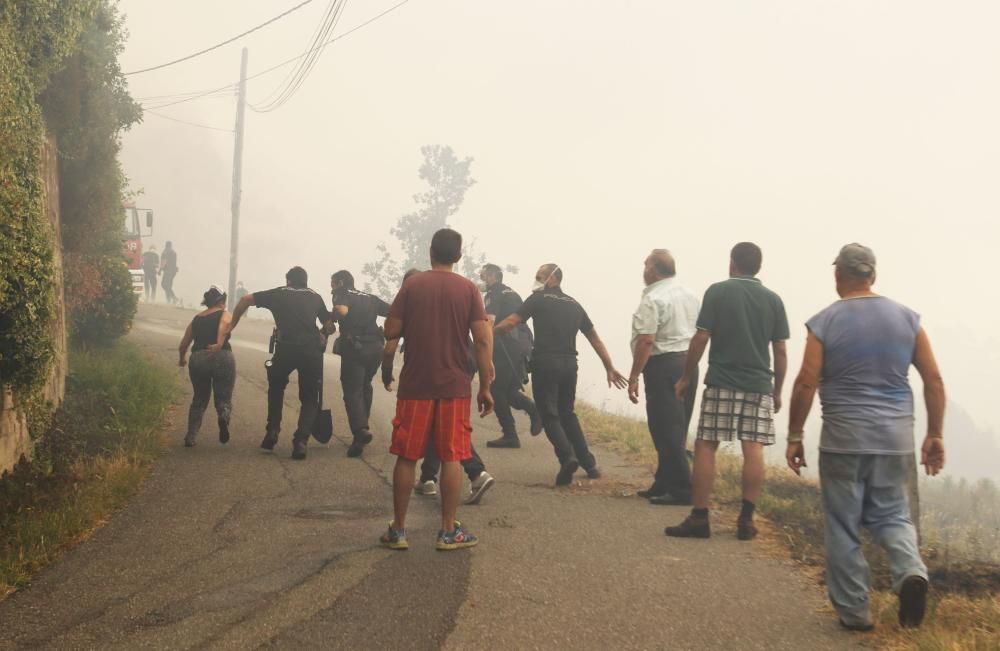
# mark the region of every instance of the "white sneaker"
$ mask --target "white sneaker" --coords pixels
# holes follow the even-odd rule
[[[438,491],[436,482],[432,480],[430,480],[423,482],[418,482],[415,486],[413,491],[420,495],[431,496],[437,495]]]
[[[471,482],[469,495],[464,502],[467,505],[474,505],[479,503],[486,491],[494,485],[495,479],[488,473],[484,471],[476,479]]]

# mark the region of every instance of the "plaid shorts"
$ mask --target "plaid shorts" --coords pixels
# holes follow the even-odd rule
[[[414,461],[424,458],[429,443],[433,445],[439,459],[444,462],[461,461],[471,457],[471,398],[466,397],[453,399],[421,400],[398,399],[396,414],[394,419],[390,453]]]
[[[703,393],[697,438],[702,440],[727,442],[736,440],[756,442],[765,445],[773,445],[775,441],[775,429],[773,415],[773,396],[769,394],[747,392],[708,386]]]

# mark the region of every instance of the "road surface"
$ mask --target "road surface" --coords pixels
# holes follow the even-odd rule
[[[327,405],[333,408],[336,437],[327,447],[312,443],[307,461],[288,458],[297,409],[295,382],[288,387],[283,435],[273,455],[259,450],[266,414],[264,363],[270,324],[246,319],[233,337],[238,369],[231,442],[220,446],[210,410],[196,448],[182,448],[189,388],[181,370],[185,395],[168,429],[169,452],[159,460],[140,494],[95,535],[38,576],[32,586],[0,603],[0,648],[203,649],[707,649],[829,649],[853,647],[858,638],[839,630],[818,586],[799,575],[793,566],[735,539],[733,523],[720,521],[710,541],[667,539],[662,526],[682,519],[686,508],[651,506],[621,489],[643,485],[649,478],[605,450],[595,451],[607,478],[555,490],[556,461],[544,436],[532,440],[523,424],[525,446],[518,450],[490,450],[484,442],[500,433],[494,417],[475,423],[474,439],[497,483],[478,507],[462,507],[459,517],[482,538],[478,548],[454,552],[435,552],[438,498],[414,496],[408,526],[411,549],[407,552],[384,551],[376,542],[391,517],[389,426],[395,398],[377,386],[372,423],[377,438],[361,460],[346,458],[347,428],[337,378],[337,357],[326,355]],[[177,343],[191,313],[180,309],[142,306],[130,340],[164,361],[175,364]]]

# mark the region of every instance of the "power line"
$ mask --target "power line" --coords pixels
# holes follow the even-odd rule
[[[159,103],[149,108],[156,109],[163,108],[198,99],[206,98],[209,96],[216,96],[220,97],[234,94],[231,91],[239,84],[231,84],[229,85],[197,93],[187,97],[173,101]],[[226,91],[224,94],[222,91]]]
[[[151,107],[157,109],[206,97],[214,93],[235,89],[239,84],[235,82],[230,84],[216,88],[170,95],[156,96],[166,98],[179,98],[175,101]],[[314,49],[322,49],[331,44],[344,38],[389,14],[406,4],[409,0],[402,1],[345,32],[328,40]],[[248,77],[248,81],[270,73],[291,64],[308,55],[311,52],[305,52]]]
[[[293,96],[311,73],[323,52],[317,47],[324,42],[337,25],[348,0],[331,0],[330,6],[322,24],[317,31],[310,45],[306,50],[307,56],[300,62],[299,66],[286,77],[285,81],[273,90],[264,101],[261,106],[250,105],[251,109],[260,113],[269,112],[278,109]]]
[[[233,133],[233,129],[229,129],[211,126],[179,119],[174,117],[159,113],[153,110],[145,109],[143,114],[150,114],[164,119],[183,124],[204,129]]]
[[[304,0],[303,2],[270,19],[269,20],[227,40],[184,57],[169,62],[146,68],[125,73],[124,76],[128,76],[143,73],[160,69],[186,61],[212,51],[240,39],[273,23],[290,14],[306,5],[311,3],[314,0]]]

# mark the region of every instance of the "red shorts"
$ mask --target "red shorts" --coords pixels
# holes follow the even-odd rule
[[[397,400],[397,408],[394,420],[390,452],[395,455],[413,461],[423,458],[429,442],[433,442],[438,457],[444,462],[461,461],[471,457],[471,397],[429,400]]]

